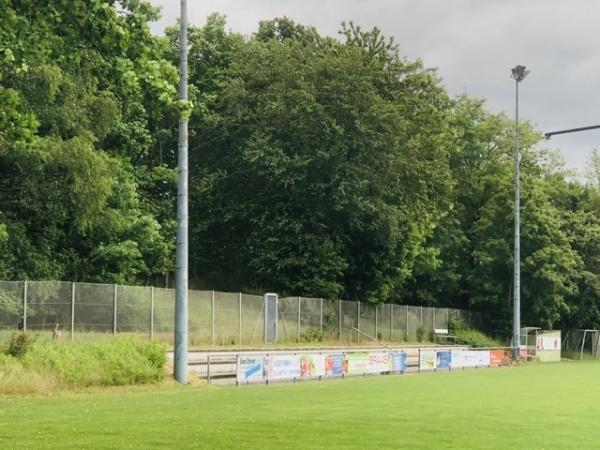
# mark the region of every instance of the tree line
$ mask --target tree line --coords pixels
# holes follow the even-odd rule
[[[160,12],[142,0],[0,0],[0,279],[55,279],[132,284],[171,284],[174,271],[177,125],[180,113],[190,114],[190,274],[193,287],[235,291],[277,291],[283,294],[466,308],[488,313],[491,330],[509,330],[512,311],[514,122],[503,114],[491,114],[481,99],[449,95],[436,71],[402,57],[396,44],[375,29],[342,23],[338,38],[320,35],[315,29],[282,17],[261,22],[253,35],[247,37],[228,30],[224,16],[210,15],[204,25],[189,28],[189,104],[177,101],[178,29],[174,26],[158,36],[149,31]],[[600,328],[600,154],[592,152],[589,181],[572,176],[557,154],[538,145],[542,135],[528,123],[522,123],[522,304],[525,325]]]

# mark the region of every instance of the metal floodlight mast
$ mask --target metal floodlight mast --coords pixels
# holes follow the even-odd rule
[[[529,70],[526,70],[526,67],[522,65],[518,65],[513,68],[512,69],[512,78],[514,79],[518,82],[522,81],[530,72]]]
[[[515,79],[516,88],[515,131],[515,152],[514,156],[515,166],[515,180],[514,243],[514,272],[513,287],[514,291],[513,298],[513,358],[519,360],[520,336],[520,165],[519,120],[519,84],[530,72],[522,65],[516,65],[512,70],[512,78]]]
[[[186,108],[183,108],[179,121],[178,152],[178,186],[177,209],[176,278],[175,331],[174,368],[174,377],[179,383],[187,384],[188,355],[188,122]],[[187,0],[181,0],[180,37],[180,81],[179,88],[180,100],[186,102],[188,97],[187,74]]]

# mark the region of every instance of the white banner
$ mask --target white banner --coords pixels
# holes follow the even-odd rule
[[[476,350],[474,351],[467,351],[464,353],[465,359],[464,367],[475,367],[490,366],[490,350]]]
[[[462,350],[451,350],[452,356],[452,364],[453,368],[461,368],[465,367],[465,361],[466,359],[465,354],[466,352]]]
[[[268,359],[268,368],[267,372],[269,380],[279,380],[299,378],[300,376],[300,355],[271,355]]]
[[[237,370],[237,381],[241,383],[256,382],[261,382],[264,378],[264,374],[263,355],[238,355]]]
[[[390,355],[386,352],[370,352],[368,356],[368,360],[367,373],[374,374],[390,371]]]
[[[326,375],[326,362],[328,355],[322,354],[303,354],[300,358],[300,376],[304,378],[317,377]]]
[[[537,350],[554,351],[554,350],[559,351],[561,350],[561,341],[559,337],[555,336],[538,336],[536,344]]]
[[[490,350],[478,350],[468,351],[456,350],[452,350],[452,368],[473,367],[484,367],[490,365]]]
[[[419,366],[421,370],[431,370],[435,369],[436,363],[436,350],[420,350],[420,357]]]

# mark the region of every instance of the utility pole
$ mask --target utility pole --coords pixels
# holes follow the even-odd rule
[[[174,365],[174,377],[180,384],[187,384],[188,356],[188,115],[188,109],[186,104],[188,97],[187,74],[187,0],[181,0],[180,7],[181,14],[180,21],[180,78],[179,91],[181,106],[179,125],[178,148],[178,182],[177,215],[176,274],[175,334]]]

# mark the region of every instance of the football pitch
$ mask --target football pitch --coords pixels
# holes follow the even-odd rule
[[[600,447],[600,429],[596,426],[600,417],[600,362],[565,362],[560,364],[532,365],[521,367],[471,370],[414,375],[398,375],[263,386],[225,387],[220,386],[137,388],[128,390],[55,395],[48,397],[0,398],[0,449],[21,448],[102,448],[313,449],[392,449],[467,448],[580,449]]]

